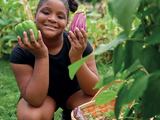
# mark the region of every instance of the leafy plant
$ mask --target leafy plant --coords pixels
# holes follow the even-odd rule
[[[10,54],[10,53],[12,49],[13,48],[12,43],[17,41],[17,37],[15,33],[14,27],[19,23],[25,20],[32,19],[33,17],[33,13],[35,10],[36,9],[35,4],[37,4],[36,0],[36,1],[20,0],[1,0],[0,3],[0,36],[0,58],[2,58],[4,54]]]
[[[160,51],[159,47],[160,41],[160,33],[159,35],[160,27],[160,1],[158,0],[121,0],[115,1],[117,0],[107,1],[109,10],[111,14],[111,18],[115,19],[116,18],[123,29],[123,31],[113,40],[96,49],[95,52],[79,61],[69,66],[70,77],[72,78],[75,74],[76,71],[90,56],[104,53],[105,51],[109,50],[114,46],[113,61],[112,66],[113,64],[114,75],[108,76],[108,78],[100,80],[97,84],[95,88],[100,88],[113,82],[118,79],[125,81],[121,86],[117,94],[114,113],[116,118],[123,117],[124,120],[128,118],[133,119],[145,119],[156,118],[160,113],[160,109],[159,97],[160,91],[159,87],[160,71],[160,63],[159,65],[160,57]],[[121,115],[122,107],[123,106],[130,103],[134,103],[128,107],[124,112],[123,110],[123,115]],[[110,76],[113,79],[109,79]]]

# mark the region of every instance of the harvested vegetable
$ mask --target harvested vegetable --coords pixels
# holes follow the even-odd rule
[[[74,16],[72,21],[71,22],[69,29],[69,31],[72,31],[76,36],[78,40],[78,36],[75,31],[76,26],[79,30],[82,28],[86,31],[86,12],[84,10],[80,10],[76,12]]]
[[[27,20],[29,21],[25,21],[21,23],[20,23],[16,26],[15,27],[15,31],[17,36],[20,36],[22,41],[23,41],[23,32],[26,31],[28,38],[29,43],[31,40],[30,39],[30,35],[29,30],[32,29],[34,33],[35,39],[38,40],[38,31],[36,25],[32,20]]]
[[[77,120],[87,120],[87,119],[83,114],[82,110],[78,107],[77,106],[74,110],[74,118]]]

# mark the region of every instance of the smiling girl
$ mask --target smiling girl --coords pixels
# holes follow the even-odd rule
[[[17,110],[17,118],[20,120],[26,119],[27,120],[50,120],[54,117],[54,113],[60,106],[64,111],[64,117],[66,120],[70,120],[70,111],[76,107],[86,102],[90,101],[95,94],[98,90],[93,88],[99,80],[98,72],[97,71],[94,56],[90,57],[79,69],[76,74],[72,81],[69,77],[68,66],[73,63],[92,53],[93,49],[87,40],[86,33],[83,29],[75,29],[79,39],[79,41],[76,37],[71,31],[67,32],[66,28],[68,24],[69,10],[73,12],[77,10],[78,5],[75,1],[71,0],[40,0],[36,11],[34,15],[33,21],[35,22],[38,29],[38,41],[36,41],[32,30],[30,28],[30,32],[31,44],[28,40],[27,35],[25,30],[23,33],[23,43],[21,40],[20,36],[18,36],[18,43],[13,49],[10,57],[11,67],[15,76],[21,95],[18,103]]]

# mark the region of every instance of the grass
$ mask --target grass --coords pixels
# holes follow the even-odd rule
[[[16,109],[17,103],[19,96],[19,90],[17,84],[13,75],[13,73],[10,66],[9,60],[8,56],[7,58],[5,57],[6,58],[0,59],[0,120],[14,120],[18,119],[16,117]]]
[[[17,113],[16,115],[17,108],[17,104],[19,97],[20,94],[19,89],[17,85],[16,81],[14,77],[14,75],[11,69],[9,60],[9,56],[7,56],[0,59],[0,120],[17,120]],[[110,65],[104,65],[103,63],[99,63],[97,66],[98,72],[102,80],[103,76],[110,75],[108,74],[112,73],[112,70]],[[61,120],[62,118],[62,113],[63,109],[59,108],[55,113],[54,119],[57,120]]]

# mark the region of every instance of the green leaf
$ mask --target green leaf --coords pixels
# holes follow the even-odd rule
[[[157,9],[157,6],[152,6],[154,7],[150,7],[145,11],[144,12],[144,16],[148,16],[153,13],[153,11]]]
[[[119,44],[114,50],[113,55],[113,64],[114,74],[116,77],[116,75],[121,68],[123,61],[123,56],[124,52],[123,47],[123,43]]]
[[[149,75],[145,75],[138,77],[133,83],[127,92],[127,95],[124,99],[124,104],[127,104],[131,102],[139,97],[140,97],[147,87],[148,83]]]
[[[146,49],[145,47],[141,53],[141,55],[140,59],[141,63],[147,71],[149,73],[156,71],[158,69],[160,69],[160,61],[159,63],[160,58],[160,54],[156,48],[152,46],[147,46]]]
[[[103,105],[110,102],[112,100],[116,97],[117,93],[112,91],[104,91],[100,93],[97,97],[95,103],[97,105]]]
[[[71,79],[73,79],[75,74],[76,74],[77,71],[86,60],[90,58],[93,54],[91,54],[78,61],[68,66],[69,71],[69,75]]]
[[[142,25],[139,25],[138,29],[136,30],[132,36],[132,38],[135,38],[138,39],[136,38],[140,39],[144,39],[144,34],[145,28],[144,24],[140,24]]]
[[[143,67],[141,64],[139,59],[138,59],[127,69],[126,74],[126,80],[128,78],[138,71]]]
[[[0,20],[0,25],[6,25],[5,21],[1,19]]]
[[[119,22],[123,27],[126,33],[126,35],[128,35],[130,31],[132,22],[133,20],[132,15],[133,17],[133,13],[134,13],[137,6],[140,1],[141,0],[120,0],[116,1],[118,0],[113,0],[112,4],[114,12]]]
[[[156,1],[157,0],[146,0],[147,3],[150,4]]]
[[[126,41],[124,55],[124,70],[129,68],[135,61],[137,58],[140,58],[142,49],[144,44],[144,42],[138,41]]]
[[[108,76],[98,82],[95,86],[94,89],[100,88],[104,86],[106,86],[112,83],[116,80],[120,78],[113,76]]]
[[[97,0],[92,0],[92,4],[94,8],[97,2]]]
[[[114,15],[113,7],[111,3],[107,3],[108,5],[108,11],[111,18],[113,19]]]
[[[159,84],[160,86],[160,71],[158,71],[153,73],[152,73],[150,78],[149,79],[148,87],[147,88],[142,98],[142,114],[144,119],[147,119],[155,116],[156,115],[160,114],[160,89]]]
[[[158,1],[157,5],[158,3],[158,7],[160,10],[160,1],[158,0],[157,3]]]
[[[93,54],[95,55],[104,53],[106,51],[112,48],[113,47],[115,47],[119,44],[123,42],[127,39],[126,35],[123,33],[120,34],[120,35],[110,42],[106,44],[103,44],[103,47],[101,44],[101,47],[98,47]]]
[[[160,33],[159,35],[160,31],[160,28],[159,28],[153,32],[151,36],[149,36],[149,37],[146,41],[146,43],[150,45],[151,44],[160,44]]]
[[[115,104],[115,109],[114,110],[116,119],[118,119],[120,112],[121,108],[125,101],[123,100],[125,100],[129,85],[128,83],[124,83],[121,88],[118,92]]]

